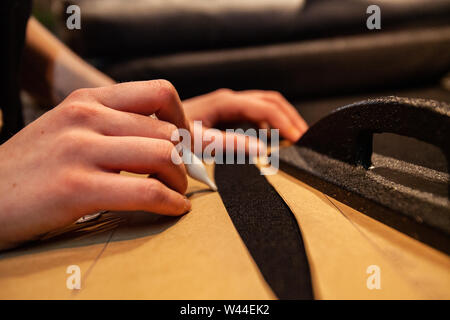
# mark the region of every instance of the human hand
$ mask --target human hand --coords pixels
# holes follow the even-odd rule
[[[187,187],[187,176],[183,163],[176,165],[171,159],[174,146],[170,139],[173,131],[179,128],[190,128],[177,93],[169,82],[162,80],[127,83],[93,89],[76,90],[59,105],[23,129],[0,147],[0,248],[7,248],[73,222],[87,214],[102,210],[142,210],[169,215],[181,215],[190,209],[190,201],[183,195]],[[143,179],[119,175],[121,170],[139,173],[152,173],[153,178]],[[159,120],[146,116],[154,113],[158,116]]]
[[[202,121],[204,128],[210,128],[220,122],[227,122],[247,120],[256,123],[263,128],[268,126],[280,130],[280,135],[293,142],[297,141],[305,132],[309,127],[297,111],[280,93],[273,91],[252,90],[242,91],[235,91],[228,89],[220,89],[210,93],[182,101],[187,118],[191,121]],[[232,133],[236,145],[238,140],[247,140],[247,151],[248,149],[248,143],[258,143],[255,139],[249,138],[237,133]],[[225,134],[223,131],[224,141],[223,145],[225,146]]]

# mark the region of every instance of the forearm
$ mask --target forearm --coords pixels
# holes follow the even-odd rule
[[[24,53],[22,71],[23,87],[27,91],[40,102],[46,103],[57,104],[61,101],[71,92],[79,88],[86,88],[104,86],[114,83],[112,79],[84,61],[55,37],[35,19],[31,18],[28,23],[26,37],[26,43]]]

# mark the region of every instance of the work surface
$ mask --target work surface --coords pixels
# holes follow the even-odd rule
[[[188,193],[192,201],[192,212],[181,217],[165,217],[143,212],[106,213],[98,220],[83,224],[76,224],[47,236],[42,241],[0,254],[0,299],[7,299],[187,299],[275,299],[275,295],[265,280],[233,225],[218,193],[208,191],[200,183],[190,180]],[[293,212],[301,229],[310,268],[315,299],[383,299],[450,298],[450,257],[398,232],[338,202],[283,173],[266,177]],[[70,290],[66,288],[67,268],[72,264],[81,268],[81,290]],[[381,288],[369,290],[367,286],[367,268],[373,264],[380,268]]]

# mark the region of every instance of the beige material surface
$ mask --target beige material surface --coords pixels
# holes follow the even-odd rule
[[[311,270],[314,291],[316,299],[450,299],[450,257],[427,246],[344,205],[280,171],[277,175],[267,176],[268,181],[272,184],[294,213],[300,226],[304,239]],[[381,290],[369,290],[366,283],[369,276],[366,271],[371,264],[380,267]]]
[[[189,191],[192,202],[192,212],[181,217],[165,217],[143,212],[115,213],[104,214],[99,220],[84,224],[72,225],[69,233],[56,234],[50,235],[48,240],[27,249],[18,249],[0,254],[0,299],[110,299],[271,299],[276,298],[264,280],[233,225],[217,192],[211,192],[198,182],[189,180]],[[74,264],[81,268],[82,278],[81,289],[73,291],[66,288],[66,267]]]
[[[165,217],[143,212],[107,213],[97,220],[82,224],[76,224],[48,235],[41,241],[30,246],[0,253],[0,299],[106,299],[271,299],[275,298],[236,231],[217,192],[211,192],[198,182],[189,179],[189,194],[193,205],[190,213],[181,217]],[[316,299],[412,299],[423,298],[450,299],[450,261],[449,257],[352,209],[287,175],[280,172],[273,176],[266,176],[294,213],[301,228],[311,269],[314,291]],[[73,291],[66,288],[66,270],[69,265],[79,265],[82,274],[81,289]],[[370,265],[379,265],[381,273],[381,290],[369,290],[366,285],[369,275],[365,272]]]
[[[421,293],[425,299],[450,299],[450,258],[446,255],[402,233],[366,216],[351,208],[331,198],[329,198],[339,210],[372,244],[390,263],[393,268],[402,275],[405,280],[412,284],[414,291]]]

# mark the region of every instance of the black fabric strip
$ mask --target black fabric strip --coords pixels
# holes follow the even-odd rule
[[[219,190],[220,195],[232,221],[265,279],[279,299],[313,299],[313,294],[309,267],[302,237],[299,227],[292,212],[275,190],[254,165],[248,164],[234,165],[215,165],[215,177]]]

